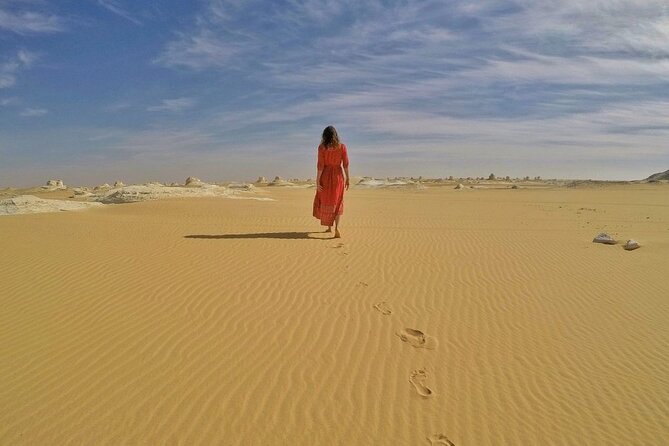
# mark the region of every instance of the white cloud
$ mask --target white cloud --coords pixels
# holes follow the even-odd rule
[[[19,103],[19,99],[15,97],[11,97],[7,98],[4,98],[0,99],[0,106],[3,107],[7,107],[16,105]]]
[[[141,25],[143,23],[135,17],[129,12],[124,8],[123,8],[117,0],[97,0],[98,5],[115,14],[137,25]]]
[[[39,12],[29,11],[14,12],[2,9],[0,9],[0,30],[10,31],[21,35],[62,32],[66,30],[65,20],[58,16]]]
[[[195,106],[197,102],[192,98],[183,97],[185,98],[168,99],[164,99],[160,105],[156,105],[147,107],[147,111],[152,112],[179,112],[191,108]]]
[[[14,86],[16,83],[18,73],[22,70],[30,67],[36,59],[37,56],[33,53],[23,50],[19,50],[16,56],[3,63],[0,63],[0,89]]]
[[[224,67],[229,66],[229,62],[232,57],[239,52],[239,45],[226,42],[215,35],[212,31],[206,29],[202,29],[196,34],[179,33],[177,39],[169,43],[163,53],[155,61],[160,64],[171,67],[185,67],[197,70],[214,67]]]
[[[40,108],[27,108],[21,112],[19,116],[26,117],[38,117],[43,116],[48,113],[48,110]]]

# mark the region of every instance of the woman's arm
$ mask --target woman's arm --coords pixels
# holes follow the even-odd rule
[[[321,147],[319,146],[318,150],[317,171],[316,185],[318,191],[322,191],[321,181],[320,183],[322,173],[324,168],[324,159]]]
[[[347,149],[345,145],[342,145],[343,156],[342,157],[342,162],[346,177],[345,184],[345,188],[348,189],[349,187],[350,180],[349,165],[349,160],[347,152]]]

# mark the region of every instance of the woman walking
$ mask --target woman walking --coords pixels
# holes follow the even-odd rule
[[[321,225],[328,227],[327,232],[331,232],[334,223],[335,229],[334,238],[340,238],[341,234],[339,230],[340,217],[343,213],[343,201],[344,191],[349,189],[349,163],[346,146],[340,142],[336,129],[332,126],[328,126],[323,130],[321,142],[318,148],[317,177],[316,182],[317,190],[313,206],[313,216],[321,221]],[[342,165],[346,177],[342,174]]]

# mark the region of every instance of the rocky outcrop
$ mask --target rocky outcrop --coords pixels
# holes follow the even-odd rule
[[[109,204],[116,204],[137,202],[167,198],[227,195],[233,192],[223,187],[212,185],[207,185],[202,182],[203,186],[193,187],[173,187],[154,184],[134,185],[111,190],[104,194],[98,196],[96,200],[102,203]]]
[[[50,190],[62,190],[67,189],[67,186],[65,186],[62,180],[58,179],[51,179],[53,180],[48,180],[45,186],[42,186],[43,189]]]
[[[669,181],[669,170],[666,171],[657,173],[650,176],[643,181],[647,182],[654,182],[665,181]]]
[[[256,189],[252,184],[244,183],[231,183],[226,186],[230,189],[242,191],[252,191]]]
[[[200,178],[194,177],[188,177],[185,182],[185,186],[188,187],[202,187],[208,185],[199,179]]]
[[[43,213],[78,210],[87,209],[92,207],[101,206],[102,203],[61,200],[42,199],[31,195],[23,195],[5,199],[0,201],[0,215],[13,215],[20,214]]]
[[[276,176],[274,180],[267,185],[272,186],[294,186],[294,184],[290,182],[285,180],[279,176]]]

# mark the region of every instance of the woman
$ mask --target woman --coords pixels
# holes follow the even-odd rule
[[[331,228],[334,223],[335,229],[334,238],[342,238],[339,229],[340,217],[343,213],[343,200],[344,190],[349,188],[349,163],[346,146],[340,142],[336,129],[332,126],[328,126],[323,130],[321,142],[318,148],[317,178],[316,180],[317,190],[313,206],[313,216],[319,219],[322,226],[328,226],[327,232],[331,232]],[[342,165],[346,175],[345,180],[342,171]]]

